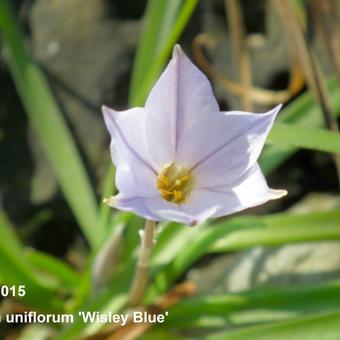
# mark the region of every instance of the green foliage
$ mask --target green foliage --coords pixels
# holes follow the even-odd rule
[[[145,14],[143,30],[141,36],[140,41],[135,60],[131,84],[129,103],[134,106],[139,105],[143,105],[147,95],[162,69],[171,50],[184,28],[188,20],[196,6],[198,0],[175,0],[171,1],[163,0],[149,0]]]
[[[326,339],[337,339],[339,334],[339,322],[340,312],[325,313],[320,315],[319,314],[303,318],[298,318],[295,320],[267,325],[262,326],[252,327],[242,330],[230,332],[231,331],[225,332],[215,333],[205,337],[205,339],[218,340],[218,339],[225,340],[246,340],[250,339],[259,340],[269,340],[274,339],[281,340],[292,339],[296,340],[305,338],[313,340]]]
[[[340,153],[340,136],[338,133],[329,131],[325,129],[321,129],[300,127],[288,124],[276,123],[273,127],[267,139],[267,143],[272,144],[276,144],[284,146],[289,146],[303,148],[313,150],[326,152],[333,153]]]
[[[207,295],[190,298],[179,303],[169,310],[169,316],[165,322],[167,327],[176,327],[181,328],[192,327],[199,324],[200,320],[208,315],[211,319],[211,323],[206,319],[205,327],[213,326],[217,316],[222,321],[222,325],[227,326],[230,322],[239,326],[246,322],[253,325],[263,322],[283,320],[304,316],[308,314],[319,313],[332,310],[339,310],[339,297],[340,285],[339,281],[334,281],[321,284],[302,284],[297,287],[292,287],[272,288],[268,287],[245,292],[224,294]]]
[[[23,38],[14,18],[7,0],[0,0],[0,25],[3,48],[7,61],[18,91],[29,118],[37,133],[47,156],[54,170],[63,193],[87,239],[91,246],[98,246],[101,240],[101,234],[98,230],[96,198],[87,175],[86,170],[80,157],[73,137],[49,88],[46,78],[39,68],[31,59],[24,47]]]
[[[209,252],[222,252],[243,249],[247,247],[258,245],[273,246],[289,243],[325,240],[340,239],[340,210],[332,210],[332,211],[303,214],[290,214],[284,213],[261,217],[249,216],[236,218],[221,224],[217,224],[214,229],[217,238],[209,248]]]
[[[63,290],[69,293],[73,291],[78,285],[80,280],[79,276],[70,266],[54,257],[39,251],[32,249],[28,249],[25,254],[30,265],[34,267],[36,271],[40,272],[45,279],[50,281],[53,285],[55,289]]]
[[[316,144],[316,150],[320,150],[320,146],[322,149],[322,143],[317,143],[318,138],[314,138],[313,130],[308,132],[312,135],[306,136],[308,129],[303,131],[305,141],[307,137],[307,143],[304,145],[298,143],[301,142],[298,129],[300,128],[315,128],[324,125],[322,115],[321,109],[318,105],[310,92],[306,92],[298,97],[282,110],[278,117],[277,121],[284,124],[285,124],[281,132],[279,124],[278,137],[280,138],[275,145],[275,140],[273,141],[273,145],[268,145],[263,151],[260,157],[260,164],[263,171],[267,174],[271,172],[277,168],[293,154],[298,151],[298,147],[307,148],[313,138],[314,147]],[[327,84],[334,114],[338,116],[340,115],[340,99],[338,94],[340,90],[340,82],[336,77],[328,80]],[[288,130],[286,124],[295,129],[292,133],[292,135],[286,136],[282,135]],[[275,139],[275,135],[271,134],[269,137]],[[277,122],[273,129],[277,129]]]
[[[27,290],[26,295],[22,298],[24,302],[33,307],[46,311],[58,311],[62,310],[63,305],[61,301],[55,296],[52,288],[47,281],[38,276],[37,273],[24,255],[23,248],[5,217],[1,215],[0,220],[0,261],[1,265],[0,280],[0,284],[5,285],[18,287],[20,285],[24,285]]]

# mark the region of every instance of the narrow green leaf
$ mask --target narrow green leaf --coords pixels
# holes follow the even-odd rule
[[[333,153],[340,153],[340,134],[324,129],[309,128],[279,123],[276,123],[273,127],[267,139],[267,143],[272,144],[276,144],[284,146],[289,146],[302,148],[326,152]]]
[[[161,225],[161,231],[157,237],[157,241],[153,250],[152,255],[151,265],[154,269],[155,272],[164,265],[171,261],[185,248],[192,238],[208,225],[207,223],[198,225],[193,229],[178,223],[172,222],[168,222],[162,229]]]
[[[12,254],[18,254],[18,258],[19,257],[23,249],[23,248],[15,233],[12,226],[6,216],[3,212],[0,212],[0,248],[12,252]]]
[[[137,95],[137,93],[140,89],[140,85],[145,79],[146,70],[152,69],[152,60],[154,60],[159,52],[162,44],[166,41],[172,22],[180,4],[180,1],[176,0],[170,2],[162,0],[159,1],[155,0],[149,0],[147,4],[143,21],[143,25],[140,42],[136,54],[130,91],[130,96],[134,99]]]
[[[178,334],[179,333],[174,330],[166,329],[155,328],[151,328],[147,333],[142,334],[139,338],[139,340],[160,340],[158,339],[165,340],[172,340],[176,339],[177,340],[182,340],[187,339],[189,338]]]
[[[234,250],[243,249],[258,245],[269,246],[274,246],[288,243],[340,239],[340,210],[333,210],[333,211],[294,215],[285,213],[277,214],[266,217],[243,217],[232,219],[224,223],[220,223],[215,226],[215,232],[218,236],[214,242],[209,247],[209,252],[225,252]]]
[[[46,311],[52,311],[61,310],[62,306],[62,302],[55,298],[50,286],[38,278],[33,268],[27,260],[23,252],[23,248],[16,236],[7,223],[6,219],[2,216],[0,220],[0,261],[1,265],[0,278],[0,284],[13,285],[17,287],[23,284],[26,288],[26,295],[20,299],[25,303],[31,307]]]
[[[128,291],[133,275],[133,271],[135,267],[135,259],[130,257],[130,261],[120,268],[115,275],[113,284],[109,285],[106,289],[104,289],[94,296],[89,296],[81,305],[77,307],[74,313],[75,320],[73,324],[69,325],[57,338],[59,340],[66,340],[92,334],[100,329],[104,325],[96,322],[94,323],[84,323],[82,319],[78,316],[78,311],[98,311],[101,313],[108,313],[106,312],[118,313],[126,306],[128,299]]]
[[[28,249],[25,254],[29,262],[35,269],[52,278],[56,283],[56,289],[74,289],[79,281],[79,276],[70,266],[63,262],[47,254],[38,251],[33,249]]]
[[[288,124],[293,124],[296,126],[307,127],[312,128],[324,126],[324,124],[321,110],[310,92],[308,91],[297,98],[282,110],[277,120],[278,122]],[[274,170],[299,149],[295,147],[284,145],[269,145],[264,148],[259,161],[262,170],[267,174]],[[338,94],[340,90],[340,81],[335,77],[327,80],[328,92],[330,97],[334,116],[340,116],[340,97]]]
[[[202,228],[199,232],[195,233],[193,227],[190,241],[181,251],[178,255],[156,272],[152,283],[149,288],[146,301],[151,302],[158,295],[165,292],[176,279],[191,265],[202,256],[210,252],[223,252],[248,248],[259,245],[271,246],[294,242],[340,239],[340,210],[333,211],[298,215],[292,215],[284,213],[265,217],[245,216],[232,218],[229,220]]]
[[[115,184],[115,176],[116,170],[112,163],[111,165],[110,163],[107,175],[105,177],[103,185],[102,196],[104,198],[106,198],[115,194],[116,189]],[[102,202],[100,202],[99,209],[99,229],[101,230],[105,230],[109,229],[110,225],[112,225],[113,213],[112,208]]]
[[[100,243],[101,233],[97,225],[97,207],[96,198],[73,139],[54,98],[49,88],[46,78],[24,49],[23,38],[7,0],[0,0],[0,27],[5,55],[16,86],[28,115],[41,141],[47,156],[57,177],[60,186],[90,245],[94,247]]]
[[[291,287],[261,288],[245,292],[224,294],[219,294],[203,296],[193,297],[182,301],[169,310],[169,315],[165,321],[164,326],[167,327],[176,326],[176,328],[187,327],[195,321],[203,317],[221,317],[227,320],[236,319],[243,311],[252,315],[259,311],[266,312],[266,314],[273,318],[280,314],[285,318],[294,318],[298,316],[306,316],[306,314],[316,313],[339,309],[340,297],[340,281],[318,284],[302,284],[295,287]],[[245,322],[251,323],[262,322],[263,320],[254,318]],[[236,317],[233,317],[234,313]]]
[[[175,0],[171,1],[161,0],[149,0],[145,14],[144,21],[144,25],[136,55],[131,84],[129,102],[132,105],[143,105],[147,94],[161,71],[173,46],[182,32],[191,15],[197,4],[197,0]]]
[[[127,302],[128,297],[126,293],[122,293],[119,289],[111,289],[104,292],[95,298],[97,299],[89,301],[81,307],[80,311],[89,312],[93,312],[108,313],[110,312],[114,314],[118,312],[123,308]],[[88,323],[84,323],[82,318],[79,316],[78,312],[74,313],[74,322],[65,328],[59,335],[54,338],[57,340],[62,340],[77,339],[86,336],[91,335],[100,330],[103,326],[103,324],[99,322]]]
[[[201,337],[205,339],[218,340],[226,340],[250,340],[248,339],[257,340],[285,340],[289,339],[294,340],[302,340],[306,339],[311,340],[316,340],[325,339],[336,340],[339,338],[340,330],[339,317],[340,319],[340,311],[321,314],[284,322],[277,323],[270,325],[257,326],[235,331],[226,331],[212,334],[206,337]]]

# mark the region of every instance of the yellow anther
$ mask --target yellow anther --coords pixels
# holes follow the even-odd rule
[[[163,184],[161,185],[168,186],[169,186],[169,181],[167,177],[163,176],[161,176],[160,179],[161,183]]]
[[[159,190],[162,198],[169,202],[176,203],[183,203],[187,199],[189,195],[192,190],[194,183],[191,173],[186,169],[181,166],[176,165],[172,164],[163,167],[158,176],[156,182],[157,189]]]
[[[182,191],[178,191],[174,190],[173,193],[175,203],[176,202],[180,202],[183,196],[183,195]]]
[[[164,195],[170,195],[173,193],[169,191],[168,190],[159,188],[159,189],[163,196]]]

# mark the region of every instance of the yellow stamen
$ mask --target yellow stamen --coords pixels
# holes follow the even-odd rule
[[[183,203],[188,197],[192,190],[194,183],[191,173],[186,169],[180,166],[174,164],[163,167],[158,176],[156,181],[156,185],[163,199],[169,202],[176,203]]]
[[[181,191],[174,190],[173,193],[174,199],[172,199],[176,202],[180,202],[183,196],[183,192]]]

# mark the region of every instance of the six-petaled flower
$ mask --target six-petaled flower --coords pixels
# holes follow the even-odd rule
[[[280,106],[264,114],[258,114],[238,111],[220,112],[209,82],[205,76],[185,55],[179,46],[175,46],[172,59],[150,93],[144,108],[136,108],[118,112],[103,106],[104,119],[112,138],[111,145],[112,158],[116,168],[116,184],[119,194],[107,200],[108,204],[119,209],[133,212],[148,219],[159,221],[164,220],[171,220],[193,225],[201,222],[210,217],[221,217],[284,196],[287,191],[270,189],[257,163],[258,158]]]

